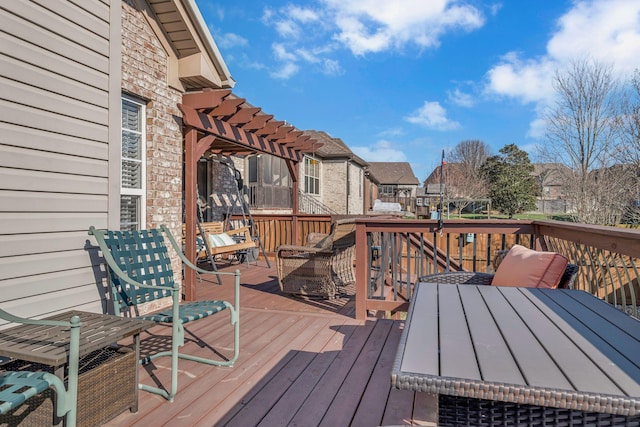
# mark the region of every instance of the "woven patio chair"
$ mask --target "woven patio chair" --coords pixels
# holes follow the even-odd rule
[[[457,271],[455,272],[445,272],[422,276],[418,278],[419,282],[423,282],[443,284],[456,284],[479,285],[491,285],[496,274],[477,272]],[[561,277],[557,287],[559,289],[572,289],[574,285],[579,269],[577,265],[568,263]],[[497,255],[494,265],[497,272],[500,267],[500,263],[504,258],[508,251],[500,251]]]
[[[167,356],[171,358],[171,383],[167,389],[143,384],[138,385],[140,389],[161,395],[172,402],[178,390],[178,358],[216,366],[233,366],[239,355],[240,275],[238,269],[234,273],[226,272],[216,272],[218,275],[234,275],[234,303],[223,300],[202,300],[182,302],[180,283],[175,280],[172,262],[165,239],[169,241],[185,268],[190,268],[201,274],[213,273],[199,268],[187,259],[167,226],[161,225],[159,229],[122,231],[98,229],[90,226],[89,233],[95,237],[107,265],[107,277],[110,285],[114,314],[135,317],[171,326],[171,350],[157,352],[144,358],[142,362],[149,362],[155,358]],[[179,348],[185,345],[185,324],[205,318],[221,312],[228,312],[230,323],[233,328],[233,357],[212,359],[179,352]],[[170,306],[160,311],[140,315],[139,304],[152,303],[157,304],[159,300],[170,301]],[[214,355],[220,356],[217,350],[213,350]]]
[[[355,282],[354,260],[355,256],[355,223],[353,219],[335,220],[329,234],[313,233],[309,234],[306,246],[288,245],[283,245],[278,248],[276,255],[278,278],[280,288],[282,292],[291,294],[332,299],[345,287]]]

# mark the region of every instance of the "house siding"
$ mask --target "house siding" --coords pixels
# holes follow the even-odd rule
[[[119,116],[119,93],[113,93],[112,87],[119,86],[120,37],[108,23],[120,18],[120,1],[87,1],[81,2],[3,2],[0,15],[0,94],[0,265],[0,300],[3,308],[22,316],[41,316],[73,308],[91,311],[102,311],[104,307],[103,291],[97,287],[90,251],[86,251],[88,226],[106,227],[109,222],[110,190],[110,143],[120,141],[113,129],[114,115]]]

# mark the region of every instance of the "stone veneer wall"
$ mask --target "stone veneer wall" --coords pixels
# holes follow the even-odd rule
[[[180,241],[182,232],[182,179],[183,159],[181,114],[177,106],[182,98],[182,92],[168,86],[168,71],[167,56],[161,44],[143,16],[132,0],[123,0],[122,5],[122,88],[123,92],[147,101],[146,116],[146,193],[147,199],[146,228],[155,228],[162,224],[169,226],[175,237]],[[182,272],[179,258],[174,253],[172,257],[174,272]],[[177,274],[175,279],[180,280],[181,275]]]

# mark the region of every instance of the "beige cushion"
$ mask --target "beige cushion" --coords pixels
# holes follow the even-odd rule
[[[562,255],[552,252],[545,252],[535,251],[519,245],[514,245],[509,251],[498,267],[492,282],[492,286],[536,287],[534,288],[556,288],[558,285],[568,263],[568,259]]]

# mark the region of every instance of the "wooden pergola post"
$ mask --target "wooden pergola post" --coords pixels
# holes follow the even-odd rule
[[[196,262],[196,249],[195,238],[196,234],[197,184],[197,175],[196,171],[198,158],[195,159],[197,142],[197,131],[193,128],[189,128],[185,134],[185,181],[184,185],[185,197],[185,234],[184,238],[185,252],[187,259],[194,263]],[[195,301],[196,293],[196,272],[190,268],[186,268],[183,287],[184,299],[188,301]]]
[[[301,244],[298,240],[298,218],[299,212],[298,171],[297,167],[298,163],[291,160],[292,159],[287,159],[286,162],[292,182],[292,244]]]

